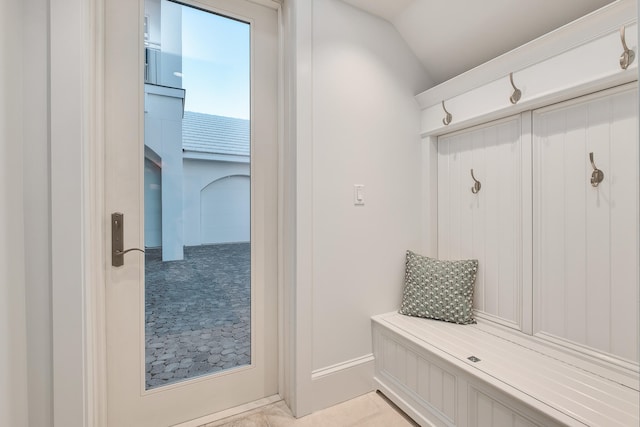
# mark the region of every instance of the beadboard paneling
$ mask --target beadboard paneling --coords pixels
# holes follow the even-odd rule
[[[479,268],[474,296],[474,308],[500,322],[516,328],[521,326],[521,291],[522,287],[521,270],[522,265],[521,218],[521,124],[520,115],[507,119],[440,137],[438,141],[438,255],[440,259],[479,259]],[[481,183],[481,190],[475,195],[471,190],[474,182],[470,170]]]
[[[533,113],[534,234],[533,243],[534,332],[574,343],[630,361],[638,362],[638,259],[639,253],[638,222],[639,177],[638,166],[638,122],[637,85],[633,84],[548,107]],[[596,166],[604,172],[604,181],[595,189],[589,182],[593,170],[588,158],[593,151]]]
[[[470,386],[469,408],[469,427],[488,427],[492,426],[509,427],[530,427],[541,426],[542,424],[533,423],[516,412],[496,401],[490,397]]]
[[[376,357],[377,374],[389,378],[402,387],[405,392],[422,405],[429,407],[444,424],[455,424],[456,415],[457,389],[455,376],[403,345],[383,334],[377,334],[375,339],[374,350]]]

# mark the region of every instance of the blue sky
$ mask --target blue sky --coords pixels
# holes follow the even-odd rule
[[[182,84],[186,91],[185,110],[245,119],[250,119],[250,25],[210,13],[188,7],[183,7],[182,20],[183,43]]]

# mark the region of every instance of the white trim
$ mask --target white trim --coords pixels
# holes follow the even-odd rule
[[[281,379],[284,385],[281,393],[295,416],[300,417],[311,413],[313,409],[312,362],[313,218],[313,146],[312,59],[313,35],[312,28],[313,0],[291,0],[284,3],[283,12],[284,45],[283,50],[284,108],[283,134],[284,134],[280,182],[282,198],[280,222],[284,225],[281,236],[283,307],[282,318],[284,351],[281,356],[284,369]]]
[[[316,370],[312,372],[313,394],[313,410],[318,411],[345,401],[351,399],[355,396],[362,395],[374,390],[373,378],[374,374],[374,357],[372,353],[358,358],[350,360],[334,365]]]
[[[183,159],[200,160],[211,160],[216,161],[238,163],[249,164],[250,160],[249,156],[232,155],[211,153],[205,152],[201,152],[183,149]]]
[[[526,334],[532,334],[533,328],[533,275],[532,271],[533,267],[533,201],[532,190],[533,186],[532,155],[533,138],[532,129],[532,112],[528,111],[521,114],[521,137],[520,141],[521,145],[521,195],[521,241],[522,245],[521,262],[521,298],[520,323],[522,332]]]
[[[93,239],[100,235],[99,218],[94,217],[96,205],[93,191],[94,179],[99,181],[99,171],[92,168],[96,154],[93,145],[101,126],[97,103],[100,99],[98,48],[101,26],[94,27],[94,19],[101,15],[101,1],[59,0],[50,7],[50,74],[51,160],[51,251],[53,366],[53,394],[54,424],[72,427],[98,424],[101,414],[98,403],[101,399],[99,340],[94,329],[101,315],[92,304],[100,291],[99,283],[93,283],[97,248]]]
[[[282,0],[248,0],[248,1],[264,6],[274,9],[279,10],[282,4]]]
[[[279,155],[278,187],[279,195],[279,213],[278,224],[281,231],[278,250],[279,258],[279,302],[283,308],[279,313],[280,350],[279,367],[279,390],[280,394],[290,408],[295,408],[296,394],[295,378],[296,374],[295,357],[295,330],[293,326],[295,315],[295,150],[294,128],[289,113],[295,104],[292,77],[294,73],[293,58],[291,44],[291,36],[293,24],[292,9],[287,1],[281,10],[280,21],[281,36],[279,57],[281,70],[280,80],[281,86],[281,103],[282,113],[280,125],[282,142]]]
[[[145,81],[144,88],[145,94],[152,94],[162,96],[170,97],[179,98],[184,100],[186,93],[186,89],[164,86],[154,84],[146,83]]]
[[[87,322],[87,345],[88,381],[87,396],[88,418],[86,426],[107,427],[107,381],[105,293],[105,270],[104,266],[106,250],[103,239],[104,229],[104,85],[104,0],[93,0],[91,19],[88,24],[91,32],[87,38],[92,42],[89,54],[91,61],[91,79],[88,83],[91,95],[87,119],[91,124],[90,140],[87,141],[88,147],[87,167],[89,172],[89,184],[85,190],[85,198],[89,206],[89,216],[87,225],[89,229],[88,262],[86,278],[87,297],[85,301]]]
[[[551,41],[568,46],[557,52],[545,37],[541,38],[496,59],[502,68],[509,69],[503,74],[489,72],[489,65],[479,67],[427,91],[416,97],[422,108],[421,135],[443,134],[540,107],[614,86],[637,80],[638,60],[634,61],[625,71],[620,68],[619,59],[621,51],[620,28],[623,24],[627,29],[626,44],[637,50],[637,25],[635,15],[635,1],[621,0],[610,5],[562,28],[562,31],[553,32]],[[508,101],[513,90],[509,82],[509,72],[513,72],[514,81],[522,91],[522,98],[515,106]],[[444,114],[441,104],[442,100],[454,118],[450,125],[443,125],[442,118]],[[527,50],[531,50],[531,57],[537,59],[525,67],[520,62],[522,54]],[[469,87],[472,82],[477,85]]]
[[[497,77],[508,76],[510,72],[516,72],[551,57],[559,55],[618,28],[621,22],[626,23],[634,21],[637,15],[636,6],[636,0],[619,0],[544,35],[532,41],[514,49],[475,68],[442,83],[416,96],[417,101],[423,109],[474,89],[492,81]]]
[[[227,418],[280,401],[282,397],[275,395],[237,406],[223,411],[222,411],[175,425],[174,427],[197,427],[220,420]]]
[[[311,378],[313,354],[313,280],[314,276],[313,249],[313,84],[313,0],[297,0],[295,8],[295,50],[294,57],[296,62],[295,101],[296,191],[296,247],[295,278],[296,286],[294,308],[295,347],[296,383],[295,390],[296,396],[295,415],[299,417],[311,413],[313,409],[313,387]]]
[[[284,257],[285,253],[285,238],[286,234],[285,209],[286,204],[285,180],[286,143],[284,113],[285,115],[285,95],[284,84],[285,62],[284,58],[285,36],[285,31],[283,15],[283,8],[279,6],[278,11],[278,112],[277,134],[278,154],[277,187],[278,212],[277,217],[278,236],[277,249],[277,278],[278,308],[277,318],[278,340],[278,392],[280,397],[286,400],[289,394],[288,372],[285,373],[286,350],[289,342],[288,332],[285,313],[285,289],[286,278]]]
[[[372,362],[374,359],[373,353],[363,356],[336,364],[326,367],[315,370],[312,373],[312,378],[314,381],[334,374],[346,369],[350,369],[351,368],[365,363]]]
[[[438,194],[437,190],[438,186],[438,140],[437,136],[424,136],[422,139],[422,173],[423,191],[422,206],[423,218],[422,231],[423,253],[427,256],[437,258],[438,254]]]

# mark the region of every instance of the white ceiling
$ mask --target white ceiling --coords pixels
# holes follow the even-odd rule
[[[614,1],[612,0],[343,0],[348,3],[391,22],[423,64],[434,84],[438,84],[532,40]]]

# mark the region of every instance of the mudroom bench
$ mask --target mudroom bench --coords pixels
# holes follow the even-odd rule
[[[393,312],[372,317],[375,364],[375,387],[383,393],[422,426],[585,426],[638,426],[640,409],[637,383],[621,373],[565,353],[547,350],[522,334],[512,334],[481,320],[475,325],[460,325],[434,320],[411,317]]]

